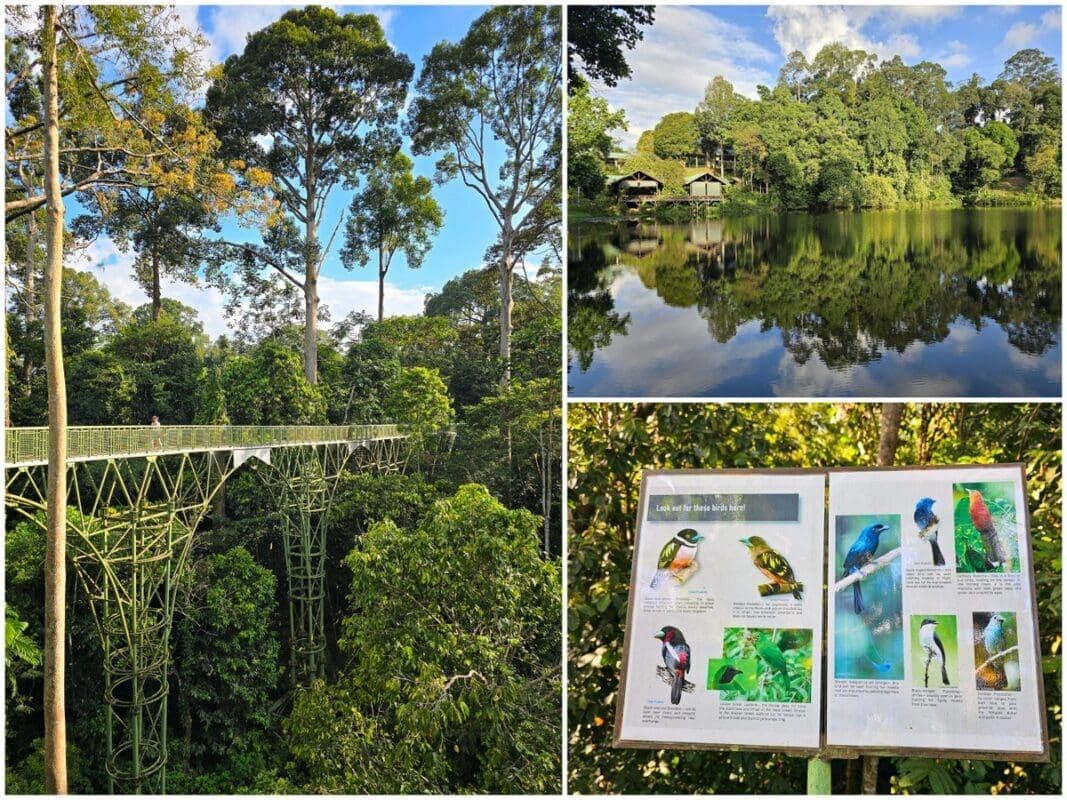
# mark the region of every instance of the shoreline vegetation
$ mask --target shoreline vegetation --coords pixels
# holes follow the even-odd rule
[[[667,112],[654,127],[641,133],[633,152],[619,153],[612,132],[626,129],[625,110],[611,108],[584,83],[571,87],[568,112],[569,220],[649,218],[665,222],[710,217],[846,210],[981,207],[1036,207],[1061,205],[1061,75],[1054,59],[1031,47],[1008,58],[1000,75],[988,85],[978,73],[953,85],[942,65],[928,61],[907,66],[899,56],[881,62],[873,55],[836,43],[825,46],[810,62],[800,51],[790,54],[773,88],[759,85],[757,100],[742,96],[721,76],[713,77],[694,110]],[[685,194],[685,178],[699,170],[710,170],[726,182],[722,204],[702,206],[661,202],[634,206],[639,197],[614,191],[617,178],[639,172],[656,180],[664,197]]]

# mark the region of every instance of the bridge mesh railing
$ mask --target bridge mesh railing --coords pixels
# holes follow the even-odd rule
[[[294,446],[345,441],[358,441],[396,438],[405,435],[398,424],[376,424],[371,425],[295,426],[159,426],[100,426],[68,428],[67,461],[83,461],[119,457],[252,447]],[[6,428],[5,462],[8,467],[26,466],[46,463],[48,454],[48,428],[38,428]]]

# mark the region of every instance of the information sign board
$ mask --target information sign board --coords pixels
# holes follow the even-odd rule
[[[1048,745],[1024,475],[1021,465],[844,470],[680,470],[643,473],[614,743],[620,747],[674,747],[763,750],[829,757],[884,753],[1048,760]],[[827,671],[825,698],[821,691],[823,665]]]
[[[824,473],[803,472],[668,472],[644,473],[625,642],[623,689],[615,733],[617,746],[712,746],[816,752],[820,741]]]

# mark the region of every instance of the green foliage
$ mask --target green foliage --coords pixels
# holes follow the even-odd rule
[[[957,188],[964,192],[974,192],[1000,180],[1002,167],[1006,164],[1006,156],[1002,147],[991,139],[985,136],[978,130],[972,128],[963,132],[962,140],[965,150],[965,156],[956,177]]]
[[[654,6],[640,6],[580,6],[568,7],[568,35],[567,50],[570,91],[584,85],[586,76],[613,88],[619,80],[630,77],[630,71],[622,49],[633,49],[643,36],[640,26],[653,24]]]
[[[570,787],[573,792],[622,793],[798,793],[805,787],[806,761],[773,754],[718,753],[713,755],[672,750],[618,750],[611,748],[641,470],[645,469],[813,466],[872,466],[877,460],[880,408],[872,404],[578,404],[569,405],[569,470],[574,483],[568,495],[569,519],[568,615]],[[1062,515],[1061,418],[1059,404],[934,404],[905,406],[896,461],[900,464],[1025,462],[1049,730],[1054,742],[1061,735],[1059,638],[1062,601]],[[880,786],[908,792],[1060,793],[1061,755],[1054,745],[1050,765],[880,758]],[[840,775],[835,776],[834,793],[846,791]]]
[[[507,370],[510,360],[510,315],[512,280],[519,261],[556,240],[561,215],[562,139],[560,133],[562,109],[561,8],[548,6],[497,6],[478,17],[460,43],[440,42],[424,60],[417,84],[418,96],[411,105],[405,132],[411,136],[413,153],[421,155],[444,151],[436,165],[438,180],[459,177],[483,199],[500,233],[486,259],[498,267],[501,291],[499,351]],[[487,134],[497,141],[502,157],[492,158],[492,149],[484,146]]]
[[[889,178],[875,175],[870,175],[863,178],[862,182],[860,206],[864,208],[893,208],[899,203],[899,196],[893,183]]]
[[[587,197],[594,197],[603,189],[605,172],[604,163],[614,144],[609,132],[615,130],[626,130],[627,126],[624,111],[611,112],[605,99],[591,94],[588,86],[583,83],[572,89],[568,99],[567,131],[568,135],[568,187]]]
[[[189,424],[195,415],[198,382],[203,363],[204,335],[164,311],[156,321],[134,322],[120,329],[104,351],[122,361],[134,385],[130,406],[130,423],[143,424],[158,414],[163,424]]]
[[[382,410],[388,421],[404,425],[419,442],[419,446],[425,446],[430,435],[445,428],[454,420],[455,414],[446,386],[437,371],[421,367],[402,367],[397,375],[386,388],[382,400]]]
[[[665,115],[657,124],[654,129],[654,151],[657,156],[664,159],[680,159],[697,152],[699,135],[695,118],[693,114],[688,112],[676,112]]]
[[[458,339],[458,332],[445,316],[392,316],[382,321],[365,325],[361,342],[371,348],[377,342],[394,351],[401,367],[421,366],[436,370],[444,376],[449,376],[453,349]]]
[[[296,353],[271,338],[259,343],[248,356],[237,356],[225,362],[220,380],[225,397],[227,410],[233,424],[265,425],[320,424],[325,422],[325,403],[318,389],[307,381]]]
[[[1007,123],[997,121],[989,121],[980,130],[983,135],[1000,146],[1004,154],[1004,163],[1009,169],[1014,163],[1019,150],[1019,144],[1015,133]]]
[[[714,76],[693,115],[683,112],[669,113],[638,142],[638,151],[676,159],[700,149],[713,156],[722,144],[734,151],[724,168],[748,190],[771,195],[773,208],[794,210],[896,207],[906,203],[949,205],[963,199],[972,203],[980,190],[995,183],[1017,163],[1024,168],[1038,194],[1058,192],[1062,92],[1053,61],[1034,49],[1009,58],[1004,75],[985,87],[978,75],[952,89],[943,66],[927,61],[908,66],[898,57],[879,63],[876,57],[837,42],[825,46],[810,63],[800,51],[792,53],[780,72],[776,88],[759,87],[758,101],[739,96],[722,76]]]
[[[273,723],[270,707],[280,675],[278,634],[271,624],[275,606],[276,578],[270,571],[256,564],[247,549],[236,547],[224,553],[211,556],[195,565],[186,594],[187,614],[176,625],[180,650],[177,659],[181,676],[183,714],[190,717],[195,734],[185,743],[191,754],[202,763],[231,768],[246,753],[259,751]],[[234,779],[239,784],[263,767],[259,766]]]
[[[559,714],[558,565],[538,556],[536,519],[526,511],[507,511],[482,487],[468,485],[446,500],[439,501],[416,528],[401,529],[389,521],[374,525],[346,560],[353,576],[341,642],[347,665],[333,687],[319,682],[297,694],[287,726],[295,766],[305,791],[462,793],[466,792],[559,793]]]
[[[372,14],[340,14],[328,8],[312,6],[286,11],[279,20],[249,35],[242,54],[229,56],[207,93],[206,109],[223,145],[222,154],[250,168],[242,179],[251,189],[270,188],[280,212],[272,215],[266,251],[249,246],[237,249],[241,257],[233,279],[225,282],[259,296],[269,295],[271,284],[259,275],[264,268],[297,271],[311,288],[321,266],[319,232],[330,191],[393,148],[395,126],[414,68],[409,58],[392,50],[378,19]],[[304,347],[305,371],[312,375],[317,352],[314,346],[316,317],[304,321],[310,340]],[[297,235],[297,223],[303,224],[303,237]]]
[[[737,102],[732,84],[720,76],[716,76],[706,87],[703,100],[698,104],[694,117],[703,153],[713,154],[725,141],[731,114]]]
[[[1061,171],[1059,151],[1055,145],[1044,145],[1036,153],[1024,159],[1024,166],[1026,173],[1030,178],[1032,188],[1040,195],[1047,194],[1054,197],[1059,197],[1061,193]]]
[[[74,425],[119,425],[136,423],[131,408],[136,387],[121,360],[108,352],[94,350],[81,353],[72,359],[66,373],[68,388],[68,421]]]

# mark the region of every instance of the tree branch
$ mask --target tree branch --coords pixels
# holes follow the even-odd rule
[[[900,556],[903,549],[899,547],[869,562],[856,571],[843,578],[834,585],[834,593],[839,592],[855,583],[884,568]]]
[[[1016,645],[1014,646],[994,655],[989,658],[982,664],[975,669],[976,674],[993,662],[1006,656],[1014,652],[1018,651],[1019,647]]]

